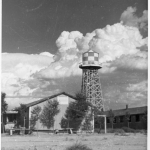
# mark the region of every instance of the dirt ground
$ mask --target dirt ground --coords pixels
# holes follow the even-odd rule
[[[1,150],[65,150],[65,148],[76,143],[80,143],[85,144],[93,150],[146,150],[147,148],[147,135],[140,133],[132,134],[134,133],[127,133],[124,135],[115,135],[114,133],[102,134],[82,134],[78,135],[74,134],[70,135],[71,134],[57,134],[39,133],[35,133],[32,135],[13,135],[11,136],[7,134],[1,136]]]

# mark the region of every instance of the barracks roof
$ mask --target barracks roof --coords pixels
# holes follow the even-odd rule
[[[112,110],[115,116],[122,116],[126,114],[126,112],[128,112],[132,115],[139,114],[144,114],[147,110],[147,106],[144,106],[140,107],[128,108],[116,110]],[[109,116],[109,111],[104,111],[106,112],[102,112],[107,116]]]
[[[26,104],[26,108],[36,105],[43,102],[51,99],[60,95],[62,95],[62,94],[67,96],[73,99],[77,99],[75,97],[65,92],[62,92],[55,94],[48,97],[43,98],[39,100]]]

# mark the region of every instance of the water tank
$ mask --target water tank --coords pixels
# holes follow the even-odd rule
[[[99,53],[97,53],[91,50],[88,51],[82,54],[82,66],[99,66]]]

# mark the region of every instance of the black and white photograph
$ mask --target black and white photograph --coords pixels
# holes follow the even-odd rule
[[[1,150],[148,150],[148,0],[2,0],[1,5]]]

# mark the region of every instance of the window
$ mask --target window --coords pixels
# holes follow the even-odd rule
[[[97,121],[96,120],[94,126],[95,124],[95,128],[99,128],[100,127],[100,123]]]
[[[138,122],[140,121],[140,115],[136,115],[135,117],[135,121]]]
[[[129,121],[130,123],[131,121],[131,116],[130,114]]]
[[[114,119],[113,123],[116,123],[116,117],[114,117]]]
[[[133,114],[131,117],[131,122],[135,122],[136,118],[135,114],[134,116]]]
[[[108,117],[107,119],[107,123],[110,123],[110,121]]]
[[[122,116],[120,116],[120,122],[123,122],[124,121],[124,117]]]
[[[116,119],[116,122],[119,123],[120,122],[120,118],[119,115]]]

